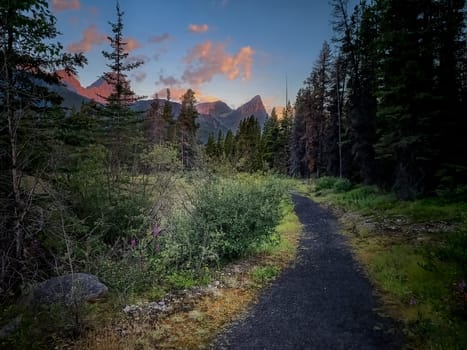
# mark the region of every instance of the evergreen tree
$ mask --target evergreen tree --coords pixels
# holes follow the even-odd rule
[[[112,29],[113,36],[107,36],[110,43],[111,51],[103,51],[102,54],[109,62],[106,66],[111,70],[103,74],[103,78],[112,88],[112,93],[105,99],[107,103],[103,111],[105,134],[109,136],[109,148],[111,152],[111,165],[114,175],[117,175],[123,165],[128,164],[133,158],[140,140],[140,128],[137,124],[137,114],[130,109],[130,105],[142,98],[137,96],[132,90],[128,78],[127,73],[135,69],[144,63],[140,61],[132,62],[128,61],[129,53],[125,50],[127,45],[123,38],[123,17],[124,13],[120,9],[118,0],[116,6],[117,20],[115,23],[109,22]]]
[[[156,94],[154,99],[151,103],[150,108],[143,124],[143,128],[146,141],[149,145],[161,144],[165,143],[167,138],[166,134],[165,121],[163,118],[161,104],[157,94]]]
[[[275,155],[274,162],[274,168],[278,170],[281,174],[289,174],[289,169],[290,149],[289,147],[292,134],[293,110],[290,101],[287,101],[286,107],[283,110],[281,119],[278,121],[279,127],[277,146],[277,151]]]
[[[269,169],[276,169],[279,162],[278,158],[279,154],[279,134],[280,130],[279,125],[276,109],[274,107],[271,112],[271,116],[266,120],[263,131],[262,137],[262,141],[264,149],[264,159]]]
[[[375,92],[376,84],[375,60],[376,40],[378,36],[377,17],[373,7],[367,5],[366,1],[362,1],[354,9],[351,16],[348,12],[348,0],[333,0],[332,4],[334,9],[334,28],[336,32],[337,40],[341,45],[341,59],[345,61],[344,65],[347,67],[347,86],[346,97],[343,107],[345,116],[344,120],[345,134],[346,138],[351,145],[352,167],[349,171],[349,175],[356,180],[371,183],[375,181],[375,159],[374,144],[376,140],[376,109],[377,105]]]
[[[216,147],[216,156],[218,159],[222,159],[224,156],[224,138],[223,134],[221,130],[219,130],[218,133]]]
[[[39,209],[34,188],[45,174],[44,169],[48,164],[50,149],[45,148],[50,135],[48,130],[54,123],[53,116],[60,112],[56,107],[62,100],[49,90],[49,85],[59,84],[59,77],[55,72],[61,69],[74,74],[76,66],[81,66],[86,62],[82,54],[64,54],[62,44],[55,42],[58,35],[55,17],[51,14],[46,0],[19,0],[0,2],[0,149],[0,230],[2,234],[0,241],[0,250],[2,254],[0,261],[0,296],[8,293],[10,288],[16,289],[21,280],[29,277],[29,268],[25,253],[28,247],[44,230],[44,223],[37,219],[40,212],[44,213],[43,209]],[[26,187],[24,180],[28,175],[34,183]]]
[[[175,141],[175,123],[173,119],[173,115],[172,106],[170,101],[171,99],[170,90],[168,87],[166,90],[166,100],[165,100],[162,112],[162,118],[164,121],[165,134],[166,138],[166,142],[170,143],[174,143]]]
[[[205,150],[206,154],[210,160],[217,158],[217,151],[216,142],[213,134],[211,132],[208,137],[208,138],[207,142],[205,146]]]
[[[197,123],[198,113],[196,107],[196,100],[194,90],[188,89],[181,99],[181,110],[177,122],[177,126],[178,140],[180,148],[181,159],[184,166],[189,169],[193,168],[195,164],[196,152],[196,144],[197,142],[196,137],[197,131],[199,127]]]
[[[236,145],[235,138],[232,131],[229,129],[226,134],[224,142],[224,146],[223,148],[226,159],[233,163],[235,163]]]
[[[295,104],[295,116],[293,121],[290,145],[290,175],[295,176],[308,177],[310,174],[306,158],[306,127],[307,121],[310,117],[311,109],[311,89],[303,88],[298,91]]]
[[[254,172],[262,169],[261,135],[261,129],[258,121],[252,114],[251,116],[241,121],[239,127],[236,137],[236,150],[237,166],[241,171]]]

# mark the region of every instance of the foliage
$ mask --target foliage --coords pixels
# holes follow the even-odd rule
[[[28,262],[27,252],[31,243],[38,240],[38,236],[48,229],[45,220],[49,215],[50,202],[55,200],[44,201],[46,195],[38,196],[35,190],[39,183],[44,181],[54,159],[52,150],[56,144],[54,125],[63,114],[59,106],[61,98],[51,91],[51,86],[59,84],[58,70],[62,69],[69,73],[86,62],[84,55],[64,53],[63,46],[57,41],[56,19],[49,9],[47,0],[20,0],[18,1],[1,1],[0,6],[0,68],[0,161],[1,165],[0,178],[0,230],[2,234],[0,241],[0,300],[12,293],[18,293],[22,283],[27,283],[31,275],[37,275],[38,266]],[[28,177],[34,179],[32,187],[26,188],[23,180]],[[41,212],[43,220],[38,219]]]
[[[186,268],[201,271],[204,266],[225,262],[246,255],[256,246],[269,239],[281,217],[280,204],[284,197],[284,188],[278,180],[272,179],[257,179],[244,177],[222,179],[214,178],[195,190],[191,209],[188,214],[179,213],[172,220],[168,232],[161,237],[161,254],[165,265],[177,268]]]

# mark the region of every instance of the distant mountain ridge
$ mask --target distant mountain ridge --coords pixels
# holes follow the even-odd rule
[[[217,134],[220,130],[225,134],[229,129],[235,133],[241,121],[253,115],[257,118],[261,126],[263,126],[268,117],[266,110],[262,101],[261,97],[258,95],[236,109],[232,109],[224,101],[205,102],[197,104],[196,107],[199,114],[198,122],[200,126],[199,131],[199,139],[205,143],[210,133]],[[109,96],[112,91],[111,86],[102,78],[97,79],[96,81],[87,87],[83,87],[77,77],[62,71],[58,72],[64,86],[53,89],[60,94],[64,99],[63,105],[69,108],[75,108],[79,109],[82,103],[91,100],[101,103],[105,103],[105,97]],[[154,99],[150,100],[141,100],[136,102],[131,108],[136,111],[143,112],[148,111]],[[181,104],[176,102],[170,101],[172,109],[175,120],[180,115]],[[162,105],[167,100],[159,99]]]

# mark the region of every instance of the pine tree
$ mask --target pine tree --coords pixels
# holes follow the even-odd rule
[[[252,114],[251,116],[241,121],[238,130],[236,137],[236,152],[237,166],[240,171],[254,172],[262,169],[261,131],[261,129],[258,121]]]
[[[0,250],[2,254],[0,261],[0,295],[7,293],[9,288],[16,288],[23,278],[27,278],[28,268],[24,253],[27,245],[45,228],[38,224],[38,205],[34,188],[45,174],[44,170],[47,165],[50,151],[43,142],[49,138],[48,129],[55,122],[50,119],[61,110],[56,107],[62,100],[49,90],[49,85],[59,84],[59,77],[55,72],[62,69],[69,73],[75,73],[75,67],[86,63],[83,54],[64,54],[62,45],[55,41],[58,35],[55,25],[57,19],[51,14],[46,0],[18,0],[16,1],[1,1],[0,6],[0,139],[0,230],[2,234],[0,241]],[[27,187],[23,180],[27,176],[33,179],[33,184]]]
[[[157,94],[156,93],[155,99],[151,103],[149,111],[147,113],[145,120],[143,124],[144,133],[146,141],[149,145],[161,144],[165,143],[167,136],[166,138],[165,122],[163,118],[161,106],[160,101]]]
[[[298,91],[295,104],[295,116],[293,121],[291,138],[290,143],[290,175],[295,176],[307,177],[310,175],[308,165],[306,159],[306,125],[307,121],[310,117],[311,109],[311,89],[303,88]]]
[[[224,137],[221,129],[220,131],[219,129],[218,133],[216,145],[216,156],[218,159],[222,159],[224,156]]]
[[[205,146],[205,150],[206,154],[210,160],[217,158],[217,151],[216,142],[213,134],[211,132],[208,137],[208,138],[207,142]]]
[[[236,149],[236,145],[235,138],[232,131],[229,129],[226,134],[224,142],[224,146],[223,148],[226,159],[232,163],[236,163],[235,159]]]
[[[174,143],[175,141],[175,123],[173,119],[173,114],[171,102],[170,103],[171,97],[170,90],[168,87],[166,90],[166,100],[165,100],[162,112],[162,119],[164,120],[165,134],[166,138],[166,142],[170,143]]]
[[[340,55],[347,69],[347,83],[346,98],[343,107],[345,123],[344,124],[347,141],[350,143],[352,160],[352,169],[348,169],[350,176],[356,180],[372,184],[375,180],[375,159],[374,144],[376,140],[376,109],[377,105],[375,92],[376,84],[375,60],[376,40],[378,36],[377,17],[373,7],[367,5],[366,1],[362,1],[354,9],[351,16],[348,12],[348,0],[333,0],[332,4],[334,9],[334,28],[337,36],[336,41],[340,43]]]
[[[178,144],[179,142],[182,164],[188,169],[194,168],[196,157],[196,143],[197,145],[196,137],[197,131],[199,127],[197,123],[198,113],[196,107],[196,100],[194,90],[188,89],[181,99],[181,110],[177,122]]]
[[[106,66],[111,70],[103,74],[103,78],[112,88],[112,93],[105,99],[107,103],[103,111],[105,133],[110,135],[108,142],[111,153],[111,165],[115,176],[120,171],[123,165],[127,165],[133,158],[137,146],[140,141],[140,128],[137,124],[138,122],[136,113],[129,108],[133,103],[142,98],[136,95],[132,90],[127,75],[127,73],[135,69],[144,63],[140,61],[132,62],[128,61],[129,53],[125,51],[127,44],[123,38],[123,17],[124,13],[120,9],[118,0],[116,6],[117,20],[115,23],[109,22],[112,29],[113,36],[107,36],[110,43],[111,51],[103,51],[102,54],[109,62]]]
[[[278,161],[277,157],[279,152],[279,134],[280,130],[279,125],[276,109],[274,107],[271,112],[271,116],[266,120],[264,127],[262,136],[262,140],[264,151],[264,159],[269,169],[275,169],[277,165]]]
[[[278,121],[279,127],[277,146],[277,151],[275,155],[274,162],[274,168],[278,170],[281,174],[289,174],[289,169],[290,149],[289,147],[292,134],[293,110],[290,101],[287,101],[286,107],[283,110],[281,119]]]

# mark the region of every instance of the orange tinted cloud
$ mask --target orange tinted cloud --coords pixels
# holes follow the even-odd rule
[[[103,34],[98,31],[96,26],[92,25],[86,29],[83,33],[83,38],[80,42],[70,44],[67,48],[69,52],[89,52],[93,47],[93,46],[101,44],[107,41],[107,36]]]
[[[219,74],[225,76],[230,80],[234,80],[241,77],[245,80],[249,80],[251,76],[253,61],[254,50],[248,46],[241,48],[235,55],[230,55],[226,50],[224,44],[207,41],[207,42],[197,45],[192,49],[184,59],[188,66],[185,70],[182,76],[182,80],[193,85],[198,85],[211,80],[214,76]]]
[[[195,33],[204,33],[208,31],[209,30],[209,26],[206,24],[199,24],[201,25],[194,24],[190,24],[188,28],[190,32]]]
[[[210,95],[204,95],[201,90],[197,89],[191,89],[195,91],[195,97],[197,101],[197,103],[206,102],[213,102],[221,100],[217,97]],[[178,86],[176,87],[170,87],[170,93],[172,102],[173,101],[180,101],[182,96],[185,94],[188,89],[189,88],[185,88]],[[157,94],[159,98],[161,98],[165,99],[167,94],[166,92],[167,92],[166,88],[163,88],[158,91],[154,96]]]
[[[123,40],[126,44],[125,48],[125,52],[129,52],[134,50],[140,47],[142,47],[141,46],[137,40],[133,38],[127,38]]]
[[[76,10],[80,9],[80,0],[52,0],[51,2],[52,10],[55,11],[62,11],[70,9],[72,10]]]

